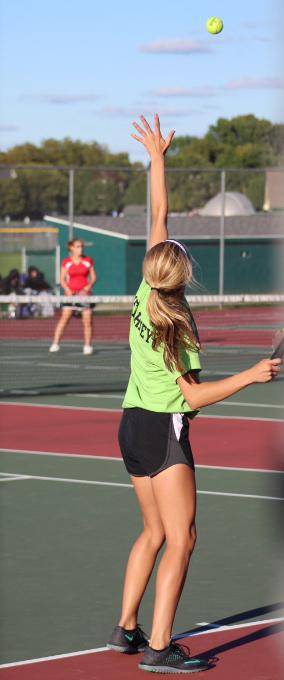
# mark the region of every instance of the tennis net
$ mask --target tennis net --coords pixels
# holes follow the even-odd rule
[[[105,393],[123,393],[126,388],[130,371],[130,353],[128,341],[130,318],[134,296],[89,296],[87,300],[92,307],[93,341],[93,355],[83,355],[83,324],[85,297],[41,294],[37,295],[0,295],[0,335],[1,345],[0,368],[0,397],[43,394]],[[209,378],[233,373],[270,354],[272,337],[276,329],[283,325],[284,313],[284,295],[242,295],[201,295],[187,296],[197,323],[203,348],[202,365]],[[49,353],[57,323],[67,302],[71,305],[71,318],[62,338],[59,352]]]

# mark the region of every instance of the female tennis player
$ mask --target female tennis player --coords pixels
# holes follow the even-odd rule
[[[63,304],[62,315],[56,326],[53,342],[49,350],[51,352],[58,352],[60,348],[60,341],[66,327],[70,320],[74,310],[82,311],[82,316],[84,339],[83,354],[88,355],[93,353],[92,340],[92,306],[88,301],[87,296],[91,294],[92,288],[96,280],[96,275],[93,260],[83,254],[84,242],[79,239],[74,239],[68,242],[68,250],[70,255],[62,261],[61,269],[60,284],[64,290],[64,294],[69,296],[76,295],[86,296],[86,302],[75,303],[67,302]]]
[[[151,158],[151,189],[152,223],[149,247],[143,262],[143,278],[135,298],[130,327],[131,373],[123,404],[123,412],[118,435],[122,455],[134,487],[143,518],[143,529],[133,546],[129,556],[125,577],[121,616],[110,637],[108,647],[120,652],[131,653],[144,650],[139,668],[145,671],[171,673],[188,673],[207,669],[210,665],[204,659],[190,656],[189,649],[173,642],[171,636],[174,617],[186,577],[190,559],[196,540],[195,514],[196,506],[196,493],[194,463],[188,436],[189,422],[201,408],[225,399],[252,383],[269,381],[278,374],[281,359],[265,359],[243,372],[218,381],[199,383],[200,364],[198,333],[185,297],[185,287],[192,279],[192,267],[190,255],[182,243],[168,238],[167,223],[167,193],[164,169],[164,157],[174,135],[173,129],[164,140],[161,134],[159,119],[156,113],[153,132],[145,117],[141,116],[142,125],[133,124],[139,134],[131,136],[144,145]],[[137,621],[139,607],[158,554],[165,542],[166,546],[157,571],[152,629],[149,641]]]

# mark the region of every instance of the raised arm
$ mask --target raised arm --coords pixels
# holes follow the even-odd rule
[[[167,222],[168,204],[168,200],[165,173],[165,153],[169,147],[174,134],[174,130],[170,131],[166,139],[161,136],[160,125],[158,114],[155,114],[154,121],[155,130],[153,131],[144,116],[140,116],[144,129],[134,121],[133,125],[142,137],[132,134],[131,136],[143,144],[149,153],[151,166],[150,167],[151,208],[151,230],[149,242],[149,248],[168,238]]]

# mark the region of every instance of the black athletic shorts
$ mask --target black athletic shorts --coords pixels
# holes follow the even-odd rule
[[[81,312],[85,310],[86,309],[93,309],[97,306],[96,305],[95,303],[81,302],[63,302],[62,301],[61,306],[62,309],[66,308],[70,308],[74,311]]]
[[[138,407],[124,409],[119,428],[118,437],[121,452],[128,474],[135,476],[148,476],[152,477],[171,466],[180,463],[184,463],[194,470],[194,460],[188,437],[189,423],[187,415],[183,413],[163,413],[151,411]]]

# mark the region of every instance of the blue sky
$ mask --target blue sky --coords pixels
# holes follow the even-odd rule
[[[142,3],[113,0],[49,0],[43,3],[36,0],[2,0],[1,35],[1,149],[27,141],[37,142],[50,137],[60,139],[66,136],[87,141],[94,140],[107,146],[113,152],[128,152],[131,160],[147,161],[147,155],[142,145],[131,138],[132,122],[142,113],[151,121],[155,112],[159,113],[163,133],[175,128],[177,135],[191,134],[201,136],[217,118],[250,113],[282,123],[281,90],[284,81],[281,66],[281,35],[282,21],[280,0],[205,0],[194,2],[187,0],[146,0]],[[225,30],[218,36],[210,36],[205,29],[206,19],[213,15],[222,16]]]

